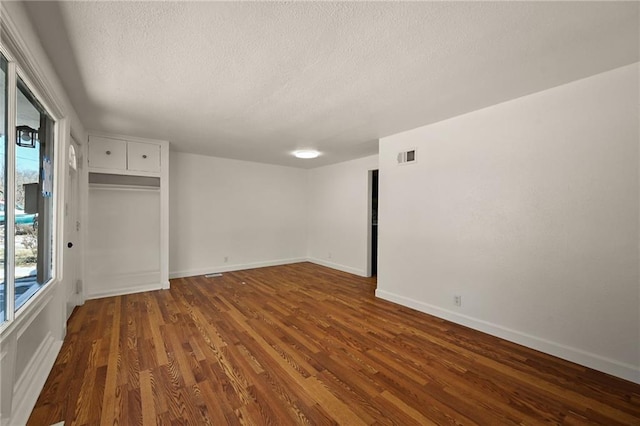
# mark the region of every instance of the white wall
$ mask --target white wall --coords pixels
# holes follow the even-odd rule
[[[303,261],[306,256],[306,170],[234,160],[172,152],[170,162],[170,278]]]
[[[368,276],[368,242],[370,215],[369,171],[378,169],[378,155],[309,170],[308,256],[310,261],[336,269],[364,276]]]
[[[61,275],[65,252],[63,250],[63,203],[60,201],[57,209],[58,221],[55,232],[57,236],[56,278],[41,290],[38,295],[24,305],[13,323],[3,325],[0,335],[0,424],[20,425],[25,423],[54,362],[64,337],[66,314],[66,283]],[[22,2],[0,2],[1,27],[11,35],[3,40],[4,45],[17,50],[11,52],[30,81],[34,85],[38,96],[54,109],[59,127],[56,152],[59,166],[65,165],[71,132],[75,135],[80,143],[86,141],[86,132],[71,105],[26,13]],[[59,178],[56,187],[58,201],[64,200],[65,182]],[[64,166],[57,176],[63,178],[68,175]],[[74,250],[82,249],[81,241]]]
[[[160,219],[161,201],[160,188],[142,188],[105,185],[92,185],[89,190],[89,224],[86,261],[87,265],[87,275],[85,292],[88,298],[95,298],[158,289],[162,288],[161,273],[161,230]]]
[[[421,128],[384,138],[380,144],[380,256],[377,295],[526,345],[640,383],[640,291],[638,269],[639,207],[638,158],[638,64],[628,66]],[[417,164],[396,166],[397,152],[417,147]],[[462,307],[454,306],[454,295],[462,295]]]

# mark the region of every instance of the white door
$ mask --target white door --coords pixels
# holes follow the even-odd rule
[[[69,148],[69,162],[66,192],[65,207],[65,225],[64,280],[66,284],[66,317],[68,319],[76,305],[80,304],[79,271],[79,266],[81,261],[79,247],[80,212],[79,191],[79,178],[81,162],[76,159],[79,152],[79,147],[73,139]]]

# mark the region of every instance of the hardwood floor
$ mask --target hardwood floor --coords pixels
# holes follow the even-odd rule
[[[539,424],[567,424],[640,425],[640,386],[375,298],[375,280],[357,277],[307,263],[227,273],[218,278],[197,277],[172,280],[171,290],[92,300],[77,309],[69,320],[67,338],[28,423],[34,425],[47,425],[64,420],[66,425],[237,424],[400,424],[463,424],[468,425]]]

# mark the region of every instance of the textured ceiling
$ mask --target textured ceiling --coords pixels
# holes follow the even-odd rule
[[[377,153],[378,138],[545,89],[634,62],[639,61],[639,3],[596,2],[431,2],[427,3],[363,2],[303,2],[299,3],[229,2],[99,2],[26,2],[27,9],[77,111],[87,129],[170,140],[172,150],[300,167],[313,167]],[[299,160],[290,156],[291,150],[314,147],[324,154],[315,160]]]

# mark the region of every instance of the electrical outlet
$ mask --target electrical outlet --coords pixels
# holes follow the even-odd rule
[[[461,296],[459,295],[455,295],[454,298],[454,302],[455,306],[456,306],[460,307],[462,302]]]

